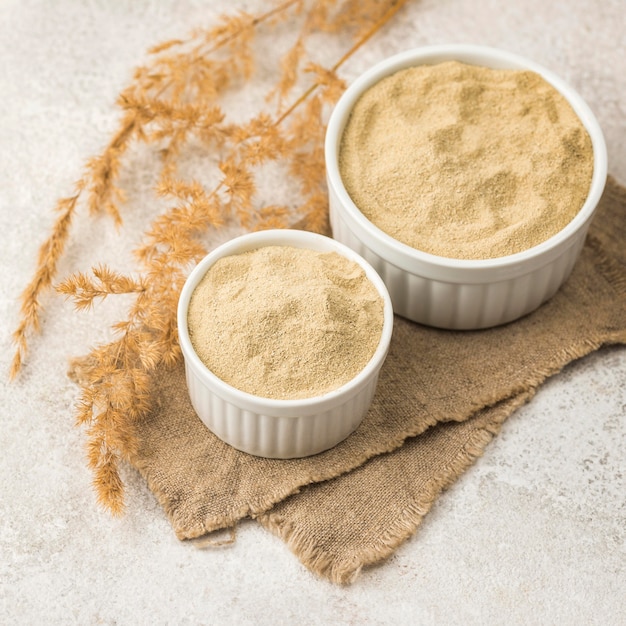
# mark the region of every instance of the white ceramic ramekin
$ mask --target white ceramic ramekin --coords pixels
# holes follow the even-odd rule
[[[325,153],[330,202],[330,214],[333,236],[358,252],[373,265],[387,286],[391,296],[395,313],[419,323],[449,329],[474,329],[490,327],[514,320],[534,310],[553,295],[569,275],[582,248],[589,225],[605,185],[607,173],[607,153],[603,135],[595,116],[577,93],[552,72],[522,57],[496,49],[469,45],[442,45],[411,50],[384,60],[360,76],[344,93],[331,114],[326,134]],[[363,92],[386,76],[415,65],[434,64],[451,60],[499,69],[526,69],[538,73],[566,98],[587,130],[592,142],[594,158],[594,169],[587,200],[573,220],[556,235],[534,247],[512,255],[486,260],[459,260],[432,255],[415,249],[392,238],[369,221],[354,204],[342,183],[338,165],[338,155],[343,132],[353,107]]]
[[[192,405],[200,418],[211,431],[225,442],[242,451],[259,456],[273,458],[295,458],[316,454],[332,447],[344,439],[356,429],[369,409],[376,388],[379,372],[387,354],[392,333],[393,313],[391,301],[385,285],[372,267],[350,248],[330,238],[308,232],[291,230],[270,230],[240,236],[222,245],[206,256],[190,274],[181,292],[178,307],[178,335],[185,363],[187,385]],[[375,353],[361,372],[346,384],[324,395],[296,400],[279,400],[260,397],[238,390],[215,376],[203,363],[194,350],[189,337],[187,322],[188,308],[192,293],[209,268],[220,258],[273,245],[291,246],[321,251],[336,252],[359,264],[382,297],[384,305],[384,317],[381,337]]]

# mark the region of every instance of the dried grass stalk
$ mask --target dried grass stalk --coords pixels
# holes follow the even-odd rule
[[[287,0],[256,16],[243,13],[222,17],[215,27],[197,32],[189,38],[164,42],[151,50],[151,62],[135,71],[134,79],[117,101],[123,112],[119,128],[101,155],[88,162],[75,194],[58,202],[59,215],[50,236],[41,249],[34,278],[22,294],[21,320],[14,336],[17,348],[10,375],[19,371],[27,348],[28,332],[38,329],[42,295],[51,287],[79,200],[83,199],[92,214],[105,212],[119,225],[124,194],[118,183],[125,153],[134,142],[149,144],[161,157],[161,168],[154,186],[156,195],[170,199],[172,207],[154,218],[135,254],[139,266],[137,276],[126,276],[101,265],[68,278],[56,288],[80,309],[91,307],[96,300],[117,294],[135,294],[126,319],[114,325],[115,339],[73,362],[72,373],[82,389],[76,412],[77,422],[88,429],[88,459],[99,501],[114,513],[123,511],[124,493],[118,470],[121,459],[132,459],[137,447],[135,424],[149,414],[151,385],[156,367],[172,365],[180,359],[176,325],[177,298],[190,267],[207,253],[202,237],[232,220],[248,230],[290,226],[321,232],[329,232],[323,155],[324,115],[345,88],[336,70],[395,14],[407,0]],[[275,103],[273,112],[261,108],[246,122],[228,123],[221,99],[232,89],[245,89],[255,69],[255,43],[261,32],[288,23],[297,34],[277,65],[275,84],[266,100]],[[297,207],[258,202],[257,177],[260,168],[270,162],[282,163],[293,178],[301,199]],[[193,141],[209,154],[219,154],[216,184],[185,178],[179,171],[181,158]],[[307,45],[311,36],[348,36],[352,46],[328,69],[315,62]],[[293,98],[295,89],[302,89],[301,96]]]

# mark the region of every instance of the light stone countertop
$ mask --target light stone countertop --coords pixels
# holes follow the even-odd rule
[[[86,159],[100,151],[117,125],[115,99],[151,45],[212,23],[223,10],[256,10],[257,0],[127,0],[116,2],[93,0],[8,0],[0,5],[0,290],[2,427],[0,431],[0,616],[1,624],[540,624],[626,624],[626,348],[608,347],[571,365],[544,385],[532,402],[514,414],[480,460],[436,504],[415,536],[382,565],[364,571],[351,587],[337,587],[310,574],[280,541],[252,522],[243,522],[233,547],[204,551],[176,539],[161,509],[139,475],[128,467],[123,471],[128,490],[128,513],[117,520],[97,507],[85,461],[85,433],[75,427],[72,408],[78,392],[65,375],[67,359],[108,338],[108,324],[123,318],[125,302],[109,300],[89,314],[76,313],[60,298],[49,299],[41,337],[33,341],[28,363],[18,381],[9,385],[6,375],[12,353],[10,334],[18,322],[16,298],[32,275],[38,248],[52,226],[54,200],[70,193]],[[415,0],[341,69],[347,81],[381,58],[413,46],[454,42],[492,45],[520,53],[552,69],[579,90],[598,117],[607,138],[610,174],[626,184],[626,3],[622,0],[509,0]],[[130,252],[152,211],[139,197],[132,199],[119,233],[107,219],[78,218],[60,276],[101,261],[121,269],[131,266]]]

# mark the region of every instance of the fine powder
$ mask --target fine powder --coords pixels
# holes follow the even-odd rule
[[[441,256],[462,259],[484,259],[509,255],[535,246],[567,226],[585,202],[593,171],[593,150],[588,133],[566,99],[537,73],[519,70],[497,70],[453,61],[430,66],[417,66],[402,70],[380,81],[364,93],[354,107],[344,132],[339,153],[340,171],[345,187],[355,204],[370,221],[392,237],[416,249]]]
[[[322,395],[348,382],[360,372],[372,357],[380,341],[383,323],[383,299],[360,265],[334,252],[321,252],[289,246],[269,246],[221,258],[211,267],[193,292],[188,309],[188,325],[191,342],[198,356],[215,375],[235,388],[258,396],[276,399],[298,399]]]

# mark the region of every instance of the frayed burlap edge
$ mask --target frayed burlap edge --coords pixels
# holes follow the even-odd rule
[[[363,568],[384,561],[396,551],[399,546],[413,535],[441,493],[448,488],[472,465],[481,457],[487,446],[498,433],[507,417],[533,397],[535,390],[529,390],[523,393],[503,401],[498,406],[493,408],[489,424],[471,433],[466,442],[459,452],[439,474],[428,482],[420,498],[409,504],[402,514],[390,523],[386,533],[378,538],[377,542],[364,547],[349,560],[343,560],[318,548],[314,540],[299,528],[295,528],[279,516],[270,511],[257,519],[263,527],[282,539],[307,569],[335,584],[351,584],[357,579]]]
[[[521,406],[531,400],[540,384],[535,388],[526,390],[501,402],[490,410],[494,411],[490,425],[474,432],[458,454],[442,471],[438,476],[430,481],[419,499],[407,506],[403,513],[390,523],[387,532],[374,543],[365,547],[346,561],[319,548],[314,539],[270,510],[257,518],[262,526],[284,541],[288,547],[304,566],[315,574],[336,584],[351,584],[356,580],[364,567],[381,563],[394,553],[400,545],[415,534],[420,524],[440,494],[449,487],[470,467],[481,457],[488,444],[498,434],[507,418]],[[604,346],[626,344],[626,330],[603,342],[584,342],[587,348],[584,352],[564,351],[572,363]]]

